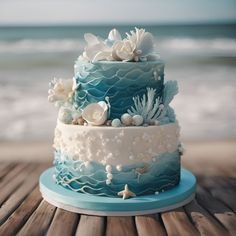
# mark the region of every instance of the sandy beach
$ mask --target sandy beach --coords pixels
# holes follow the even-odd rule
[[[236,140],[231,140],[229,141],[212,141],[204,142],[200,141],[190,142],[185,142],[184,145],[186,150],[182,160],[184,166],[189,169],[195,169],[194,167],[195,165],[202,166],[202,168],[197,168],[200,173],[203,172],[207,172],[207,175],[211,175],[211,172],[214,172],[214,168],[212,171],[212,163],[219,168],[223,167],[228,170],[228,174],[236,176]],[[51,143],[47,142],[2,142],[0,145],[0,162],[53,162],[53,149]],[[221,174],[224,175],[223,171]]]

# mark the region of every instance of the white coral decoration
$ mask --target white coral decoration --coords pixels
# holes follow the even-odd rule
[[[72,90],[73,84],[73,80],[71,79],[58,79],[54,78],[50,84],[51,88],[48,91],[48,100],[51,102],[58,102],[56,101],[64,102],[68,101],[73,95],[73,88]]]
[[[155,99],[155,97],[156,89],[151,88],[147,88],[147,94],[144,94],[142,98],[141,98],[138,96],[137,96],[133,98],[134,102],[134,108],[133,105],[129,111],[128,109],[128,113],[133,116],[135,115],[139,115],[143,117],[145,123],[150,123],[158,118],[161,114],[164,106],[161,104],[161,100],[159,97]]]
[[[102,125],[104,124],[107,119],[108,113],[108,105],[103,101],[101,101],[97,103],[92,103],[85,107],[85,108],[82,113],[82,116],[84,120],[86,120],[89,125],[97,126]]]

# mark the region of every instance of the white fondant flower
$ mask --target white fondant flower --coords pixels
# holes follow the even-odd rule
[[[154,42],[152,34],[148,32],[145,32],[145,29],[141,29],[135,28],[135,31],[131,31],[129,35],[127,32],[127,39],[130,41],[132,45],[135,45],[134,54],[134,60],[137,61],[141,60],[145,60],[146,57],[153,52],[154,48]]]
[[[114,29],[113,29],[109,32],[108,39],[108,40],[112,42],[121,41],[122,39],[120,34],[118,30]]]
[[[54,79],[51,83],[52,88],[48,90],[48,100],[51,102],[58,102],[56,101],[64,102],[68,101],[73,95],[73,88],[72,90],[73,84],[73,80],[71,79]]]
[[[112,54],[113,59],[119,61],[132,61],[134,59],[134,55],[135,45],[130,41],[125,39],[122,41],[116,42],[113,47]]]
[[[82,114],[83,119],[87,121],[88,124],[96,126],[103,125],[107,119],[108,113],[108,107],[106,103],[102,101],[97,103],[92,103],[87,106],[83,111]]]
[[[84,36],[86,43],[87,41],[87,46],[86,46],[82,56],[81,55],[80,60],[92,61],[93,62],[101,60],[106,60],[110,61],[113,60],[112,55],[111,57],[112,51],[112,45],[117,41],[121,40],[121,37],[119,32],[115,29],[111,30],[108,36],[108,39],[106,40],[101,39],[94,35],[90,33],[85,34]]]

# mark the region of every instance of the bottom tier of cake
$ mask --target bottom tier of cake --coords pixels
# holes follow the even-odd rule
[[[55,170],[53,177],[56,183],[74,191],[92,195],[114,197],[121,197],[125,198],[150,194],[157,194],[172,188],[178,184],[180,180],[180,155],[178,133],[179,135],[179,128],[177,123],[173,123],[161,126],[139,127],[122,127],[118,128],[104,127],[87,127],[71,125],[66,125],[58,122],[55,134],[55,140],[54,145],[55,149],[55,158],[54,162]]]

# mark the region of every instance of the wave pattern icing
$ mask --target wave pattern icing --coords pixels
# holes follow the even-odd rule
[[[116,197],[118,192],[124,189],[124,185],[128,184],[130,190],[134,192],[138,197],[139,195],[154,194],[157,190],[158,192],[167,190],[177,185],[180,179],[180,157],[178,151],[161,155],[155,162],[147,163],[138,163],[134,165],[124,166],[121,171],[117,171],[113,165],[112,170],[113,179],[109,185],[106,184],[107,174],[105,166],[94,162],[89,163],[89,165],[85,165],[85,163],[80,161],[76,161],[69,159],[61,159],[61,154],[58,150],[55,154],[54,166],[55,164],[55,175],[56,183],[73,191],[100,196]],[[148,167],[148,171],[142,174],[136,170],[143,167],[144,165]]]
[[[134,62],[107,62],[85,63],[78,60],[75,65],[75,74],[76,82],[78,86],[75,95],[75,105],[80,108],[83,108],[90,103],[101,101],[104,101],[106,97],[109,97],[109,101],[111,106],[110,118],[118,118],[130,108],[133,104],[132,98],[138,95],[141,96],[145,93],[147,87],[156,88],[156,97],[161,97],[163,88],[164,76],[164,64],[160,61],[132,63]]]

